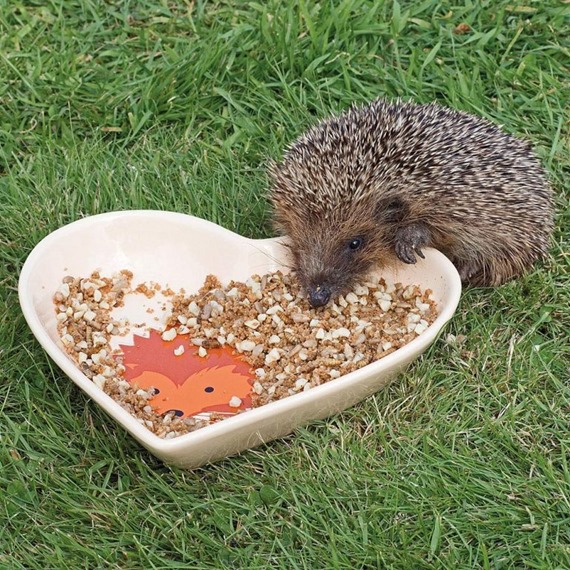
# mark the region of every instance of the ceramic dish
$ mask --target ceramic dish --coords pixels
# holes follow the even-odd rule
[[[22,310],[33,333],[51,358],[76,384],[149,451],[164,461],[181,467],[192,468],[236,453],[290,433],[299,425],[334,414],[353,405],[379,390],[430,346],[456,309],[461,291],[460,277],[451,262],[438,251],[426,249],[424,259],[413,265],[402,265],[395,270],[382,273],[386,281],[414,284],[431,289],[439,310],[439,316],[433,324],[413,341],[391,354],[361,369],[309,390],[226,419],[182,436],[167,441],[153,434],[86,377],[64,351],[59,338],[52,297],[65,275],[88,276],[94,269],[107,276],[126,268],[134,273],[134,282],[153,281],[190,292],[198,289],[207,274],[214,274],[224,283],[232,279],[244,281],[253,273],[262,274],[282,268],[286,262],[286,249],[278,239],[252,240],[233,233],[215,224],[192,216],[162,211],[122,211],[92,216],[67,225],[50,234],[37,245],[26,261],[19,280],[19,294]],[[123,308],[134,321],[144,313],[143,307],[130,303]]]

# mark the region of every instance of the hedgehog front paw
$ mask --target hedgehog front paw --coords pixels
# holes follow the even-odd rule
[[[398,258],[405,263],[414,265],[417,261],[416,255],[423,259],[425,258],[421,248],[425,246],[429,243],[430,235],[429,230],[422,224],[413,224],[396,230],[395,241],[395,251]]]

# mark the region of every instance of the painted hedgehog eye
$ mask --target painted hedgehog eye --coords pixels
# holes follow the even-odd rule
[[[357,250],[363,246],[364,241],[362,237],[356,237],[348,242],[348,246],[350,250]]]

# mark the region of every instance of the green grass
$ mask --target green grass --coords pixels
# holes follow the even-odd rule
[[[556,0],[422,1],[259,2],[38,0],[0,2],[0,569],[337,568],[429,568],[550,569],[570,567],[570,21],[570,4]],[[522,279],[495,290],[465,290],[458,312],[446,332],[466,337],[453,345],[441,339],[390,388],[336,417],[307,426],[290,437],[193,472],[170,469],[153,458],[103,414],[51,362],[33,338],[18,307],[17,277],[28,252],[47,233],[79,217],[117,209],[153,208],[193,213],[252,237],[271,236],[264,165],[317,118],[378,95],[441,103],[488,117],[512,133],[530,139],[547,168],[557,195],[557,227],[550,260]],[[462,22],[472,29],[462,36],[452,32]]]

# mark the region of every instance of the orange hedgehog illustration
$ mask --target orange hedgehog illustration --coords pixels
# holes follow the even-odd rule
[[[159,332],[153,330],[148,338],[134,335],[134,345],[120,345],[123,355],[123,361],[125,368],[125,378],[132,384],[144,389],[155,388],[156,393],[148,402],[159,414],[174,410],[177,416],[192,416],[205,412],[234,413],[251,407],[252,372],[248,364],[244,362],[227,347],[209,349],[207,357],[198,357],[197,348],[188,344],[188,335],[179,335],[172,341],[163,341]],[[230,407],[229,403],[233,396],[241,400],[240,407]],[[174,352],[180,345],[184,345],[184,352],[177,356]]]

